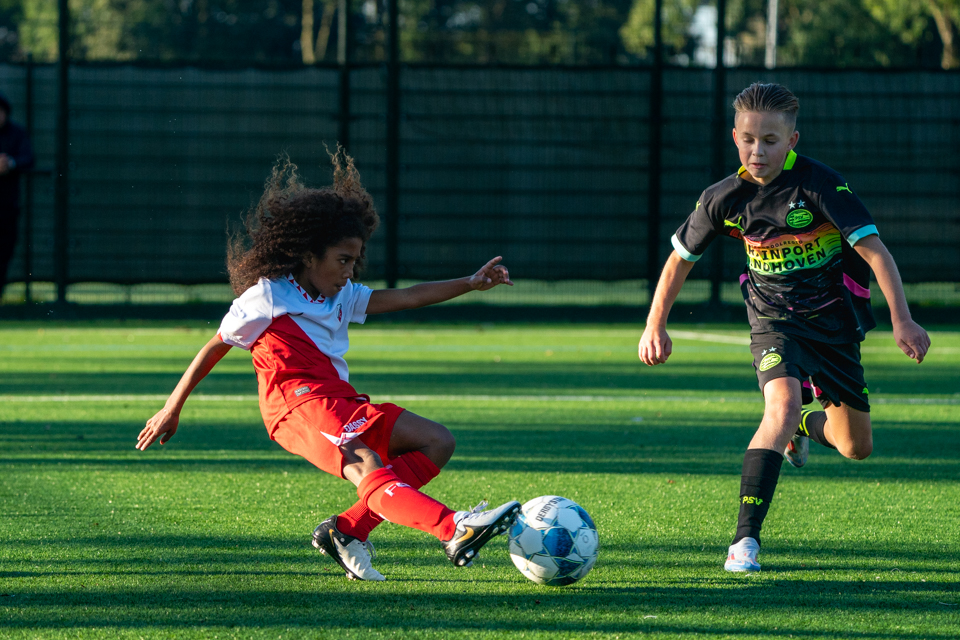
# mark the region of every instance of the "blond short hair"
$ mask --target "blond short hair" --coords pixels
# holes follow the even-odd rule
[[[770,112],[783,114],[784,121],[791,126],[795,126],[799,107],[799,102],[796,96],[784,86],[774,83],[765,83],[755,82],[739,93],[732,104],[737,114],[747,112]]]

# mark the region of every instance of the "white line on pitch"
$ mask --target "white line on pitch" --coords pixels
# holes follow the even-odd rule
[[[703,332],[699,332],[679,330],[671,330],[667,334],[677,338],[710,342],[748,346],[750,345],[750,338]]]
[[[742,337],[712,333],[677,330],[669,330],[668,334],[676,338],[709,342],[749,346],[751,342],[750,337]],[[867,353],[901,353],[900,349],[894,345],[888,346],[862,346],[861,351]],[[933,355],[951,355],[960,353],[960,348],[950,347],[934,347],[930,350]]]

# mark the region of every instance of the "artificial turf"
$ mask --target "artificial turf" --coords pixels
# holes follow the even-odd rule
[[[873,332],[863,348],[873,404],[875,451],[867,461],[853,462],[815,446],[804,470],[785,467],[764,533],[761,574],[732,576],[721,567],[734,528],[741,456],[762,412],[743,327],[675,326],[675,354],[667,365],[650,369],[635,358],[641,326],[557,325],[397,325],[372,322],[352,331],[351,382],[376,401],[391,400],[450,427],[459,441],[454,459],[426,491],[455,508],[558,493],[580,502],[596,520],[601,539],[600,562],[582,582],[561,589],[534,585],[513,568],[503,538],[491,542],[469,570],[450,567],[436,541],[423,533],[385,523],[372,534],[386,583],[353,583],[308,544],[313,526],[356,500],[351,485],[319,472],[268,440],[259,415],[250,355],[235,349],[193,393],[173,442],[135,452],[136,435],[215,328],[205,323],[0,323],[0,636],[15,638],[101,637],[294,638],[546,638],[569,637],[946,639],[960,636],[960,378],[960,333],[946,329],[933,333],[934,349],[919,367],[897,351],[889,333]]]

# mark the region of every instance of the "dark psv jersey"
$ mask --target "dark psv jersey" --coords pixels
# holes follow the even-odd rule
[[[861,238],[878,233],[872,217],[841,175],[821,163],[789,151],[782,173],[767,185],[758,185],[741,178],[745,168],[704,190],[695,210],[672,238],[673,247],[682,258],[696,262],[716,236],[726,235],[743,241],[748,261],[740,281],[753,333],[781,332],[829,343],[860,342],[875,324],[869,301],[870,268],[853,247]]]

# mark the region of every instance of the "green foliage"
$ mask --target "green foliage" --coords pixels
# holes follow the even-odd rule
[[[0,60],[17,58],[19,54],[19,48],[18,43],[19,37],[15,27],[23,21],[23,8],[20,0],[0,0]]]
[[[408,62],[547,64],[591,64],[634,63],[649,60],[653,37],[654,0],[494,0],[403,0],[400,4],[401,57]],[[88,60],[224,60],[309,62],[314,58],[301,52],[301,30],[307,9],[314,31],[302,42],[323,44],[316,61],[332,61],[337,33],[333,0],[271,0],[265,3],[258,0],[71,0],[73,57]],[[925,0],[913,4],[899,0],[779,0],[779,63],[790,66],[916,66],[919,58],[941,58],[945,68],[957,63],[956,38],[960,15],[960,0]],[[40,61],[57,58],[57,0],[1,0],[0,13],[0,55],[16,60],[29,51]],[[765,44],[766,0],[728,0],[727,26],[740,64],[762,64]],[[385,58],[387,18],[382,4],[351,0],[349,22],[353,35],[352,59],[359,61],[381,61]],[[700,44],[690,28],[702,0],[665,0],[663,7],[663,36],[668,60],[685,65]]]
[[[690,33],[690,27],[694,14],[701,3],[699,0],[677,0],[673,2],[664,2],[662,13],[662,36],[666,56],[670,57],[680,52],[688,50],[695,44]],[[650,56],[655,40],[654,26],[655,8],[655,0],[635,0],[627,20],[620,30],[621,37],[627,50],[635,55],[642,57]]]
[[[960,65],[957,39],[960,28],[960,0],[925,0],[918,2],[903,2],[899,0],[863,0],[872,17],[898,35],[902,42],[913,47],[921,46],[928,37],[931,19],[935,24],[943,47],[941,66],[946,69],[955,68]]]
[[[874,19],[889,26],[900,38],[904,43],[915,44],[919,42],[929,25],[930,16],[928,3],[924,2],[909,3],[898,0],[863,0],[863,4]]]
[[[273,0],[265,4],[256,0],[224,0],[215,4],[207,0],[194,0],[174,3],[161,0],[70,0],[71,22],[71,56],[76,59],[112,61],[147,60],[236,60],[263,61],[289,59],[299,55],[293,48],[299,37],[300,5],[299,0]],[[18,1],[23,15],[16,25],[20,38],[20,51],[32,53],[37,60],[55,61],[58,53],[58,12],[56,0],[6,0],[10,2]]]
[[[864,67],[887,66],[916,66],[919,58],[918,48],[931,34],[931,20],[924,3],[914,4],[890,0],[780,0],[778,14],[778,66]],[[735,44],[737,64],[763,66],[766,42],[767,0],[730,0],[727,4],[727,35]],[[694,15],[701,3],[697,0],[671,0],[663,4],[663,38],[667,59],[682,53],[690,54],[698,44],[691,31]],[[653,24],[654,0],[635,0],[627,21],[620,32],[628,51],[638,56],[648,56],[654,40]],[[890,5],[883,11],[879,5]],[[958,0],[943,0],[954,4]]]
[[[897,30],[877,20],[868,9],[864,2],[841,0],[779,0],[778,36],[777,66],[857,67],[896,66],[915,66],[918,61],[917,50],[905,45],[897,35]],[[766,0],[745,0],[731,4],[730,17],[741,63],[763,66],[766,41]]]
[[[21,5],[21,21],[18,26],[20,49],[24,52],[30,53],[39,61],[53,60],[57,58],[58,36],[57,5],[54,0],[25,1]]]
[[[89,60],[109,60],[120,61],[136,59],[138,55],[137,43],[129,43],[129,34],[157,10],[146,0],[129,0],[121,4],[115,0],[71,0],[72,22],[71,56]],[[19,29],[21,50],[32,53],[36,60],[56,60],[58,56],[59,18],[57,0],[22,0],[23,19]]]
[[[616,31],[626,18],[631,0],[611,0],[592,2],[576,2],[572,0],[499,0],[495,2],[467,2],[456,0],[410,0],[402,3],[402,54],[405,60],[433,62],[438,61],[486,63],[562,64],[611,63],[622,57],[624,51]]]

